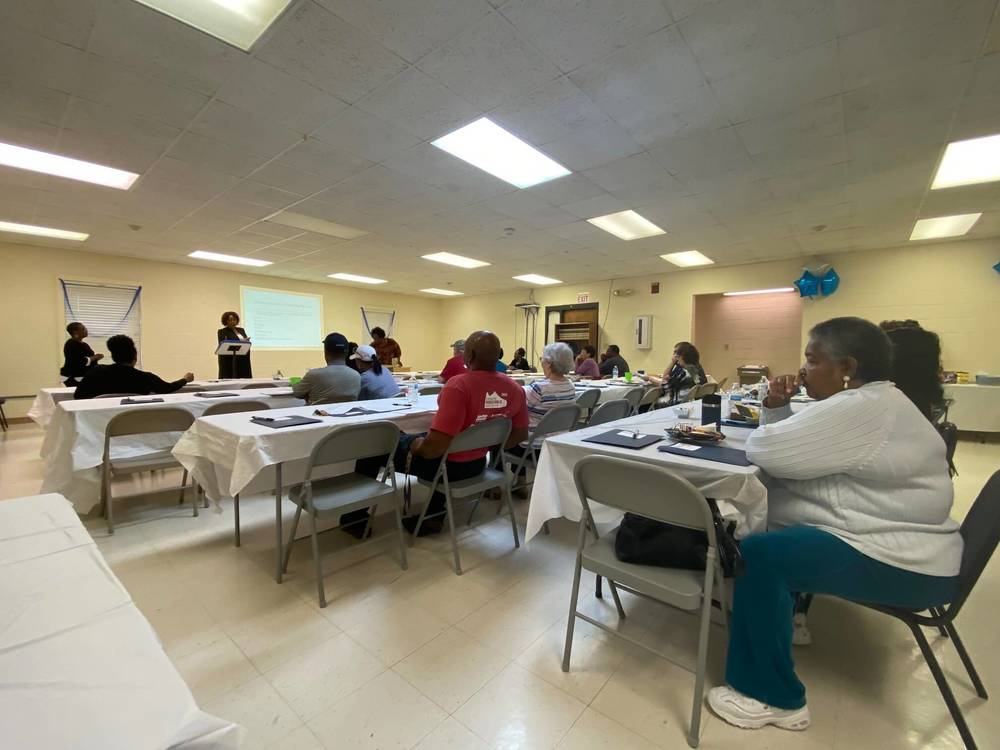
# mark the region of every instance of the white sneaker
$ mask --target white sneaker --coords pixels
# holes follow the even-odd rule
[[[793,620],[793,625],[792,644],[798,646],[807,646],[812,644],[811,632],[808,627],[807,618],[806,613],[795,613]]]
[[[780,728],[798,731],[807,729],[810,724],[810,714],[807,706],[793,710],[784,710],[775,708],[747,696],[728,686],[711,688],[708,695],[708,702],[712,711],[723,720],[735,726],[746,729],[757,729],[770,725],[774,725]]]

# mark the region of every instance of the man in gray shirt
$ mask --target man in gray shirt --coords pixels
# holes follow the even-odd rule
[[[361,387],[361,377],[358,372],[346,365],[346,356],[349,342],[346,337],[339,333],[331,333],[324,340],[324,348],[327,365],[321,368],[310,369],[298,384],[293,385],[293,393],[296,397],[305,399],[309,405],[357,401]]]

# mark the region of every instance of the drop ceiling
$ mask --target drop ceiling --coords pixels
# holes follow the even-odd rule
[[[374,274],[389,281],[378,288],[411,294],[431,286],[475,294],[525,286],[511,277],[534,272],[573,283],[612,277],[680,272],[659,256],[695,248],[722,265],[906,244],[916,218],[983,212],[967,239],[1000,236],[1000,182],[932,191],[928,188],[946,143],[1000,132],[1000,29],[996,0],[387,0],[297,0],[248,54],[131,0],[53,0],[0,4],[0,140],[140,173],[134,187],[124,192],[0,166],[0,220],[90,233],[81,250],[205,266],[186,255],[198,249],[274,261],[254,274],[331,283],[331,273]],[[484,115],[569,168],[573,174],[522,191],[433,147],[431,141]],[[588,218],[634,209],[666,234],[625,242],[587,222]],[[349,240],[266,220],[284,210],[368,233]],[[489,261],[490,266],[466,271],[420,258],[444,251]]]

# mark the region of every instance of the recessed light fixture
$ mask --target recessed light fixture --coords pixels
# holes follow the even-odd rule
[[[66,230],[2,221],[0,221],[0,232],[6,232],[76,241],[86,241],[90,234]]]
[[[248,52],[256,41],[290,4],[292,0],[136,0],[138,2]]]
[[[420,289],[421,292],[444,296],[459,296],[465,294],[462,292],[453,290],[449,290],[433,288]]]
[[[675,265],[682,267],[692,267],[712,264],[715,262],[697,250],[689,250],[661,255],[660,257]]]
[[[38,150],[0,142],[0,165],[23,169],[124,190],[129,189],[139,175],[134,173]]]
[[[422,258],[428,260],[468,269],[490,266],[490,263],[446,252],[439,252],[433,254],[423,255]]]
[[[515,276],[514,279],[528,283],[539,285],[545,285],[562,284],[562,281],[536,274],[527,274],[525,275]]]
[[[269,222],[348,240],[354,239],[369,234],[368,231],[294,212],[283,211],[265,219]]]
[[[793,287],[783,287],[779,288],[764,289],[730,292],[724,292],[722,296],[743,296],[767,294],[793,292],[797,290]]]
[[[622,239],[627,241],[665,234],[665,230],[646,219],[632,209],[620,212],[587,219],[588,222]]]
[[[1000,180],[1000,134],[978,138],[953,142],[946,147],[943,157],[930,189],[938,189],[989,182]]]
[[[345,273],[336,273],[334,274],[329,274],[328,277],[344,281],[354,282],[368,284],[380,284],[387,283],[387,280],[364,276]]]
[[[244,257],[199,250],[189,253],[188,257],[204,260],[250,266],[259,267],[267,266],[273,263],[267,260]]]
[[[910,237],[911,241],[961,236],[967,233],[982,215],[982,212],[949,216],[921,219],[915,223]]]
[[[432,142],[433,145],[519,188],[525,188],[570,174],[570,171],[529,144],[510,133],[487,118],[483,117]]]

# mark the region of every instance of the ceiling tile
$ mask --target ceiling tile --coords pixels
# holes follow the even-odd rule
[[[184,162],[197,164],[213,170],[239,177],[246,177],[270,158],[229,145],[226,141],[187,132],[180,136],[167,155]],[[259,181],[269,184],[264,180],[254,177]]]
[[[32,122],[57,127],[61,124],[69,98],[69,94],[46,87],[8,80],[0,80],[0,101],[4,102],[0,110],[0,126],[6,134],[5,123],[18,121],[26,123]],[[45,133],[47,128],[40,129]]]
[[[189,132],[212,138],[248,152],[274,156],[301,141],[302,136],[294,131],[278,124],[270,118],[251,113],[221,101],[213,100],[188,127]]]
[[[247,173],[252,176],[252,180],[277,189],[302,195],[309,195],[330,187],[335,181],[328,177],[298,169],[276,160],[268,162]]]
[[[0,26],[12,26],[44,37],[59,43],[84,50],[95,21],[96,13],[94,0],[35,0],[31,2],[5,2],[0,5]]]
[[[591,127],[575,131],[565,137],[542,144],[543,151],[572,171],[584,170],[595,167],[642,152],[643,148],[633,140],[623,127],[612,121],[608,121]]]
[[[649,153],[642,153],[623,158],[583,172],[583,174],[595,184],[622,201],[629,203],[648,201],[655,195],[664,198],[684,195],[686,191],[683,185],[671,175],[667,168]]]
[[[610,118],[565,76],[556,80],[514,102],[506,104],[490,112],[489,117],[511,132],[536,146],[541,144],[569,138],[609,122]]]
[[[300,142],[293,148],[283,154],[278,160],[281,164],[319,175],[327,179],[330,185],[365,170],[372,166],[371,162],[347,152],[339,150],[317,139],[309,139]]]
[[[343,150],[373,162],[380,162],[390,155],[407,149],[419,143],[422,139],[355,107],[350,107],[335,116],[331,121],[313,133],[313,136]]]

